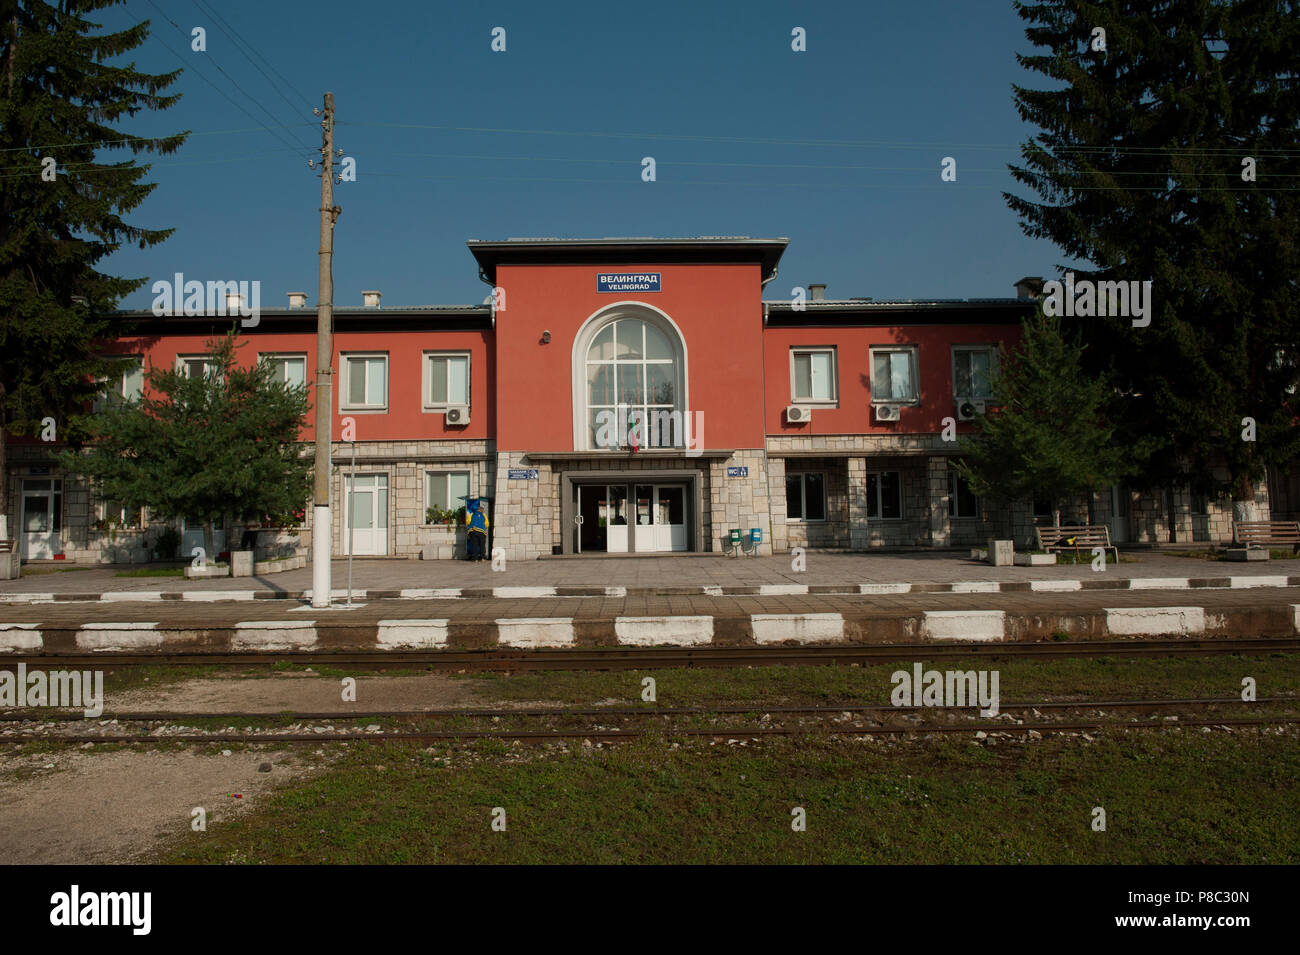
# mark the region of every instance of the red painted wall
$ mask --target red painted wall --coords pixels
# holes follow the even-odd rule
[[[496,385],[490,330],[424,331],[337,332],[334,337],[334,440],[340,440],[343,416],[354,418],[357,441],[440,439],[463,440],[491,438],[495,428]],[[464,427],[446,426],[443,414],[422,412],[423,351],[428,350],[462,350],[470,352],[470,423]],[[351,352],[386,352],[389,356],[387,413],[349,411],[339,414],[339,391],[344,385],[339,374],[341,354]],[[248,331],[240,335],[239,364],[249,366],[261,355],[271,353],[306,354],[308,383],[313,384],[316,368],[316,340],[314,332],[283,333]],[[170,335],[160,339],[123,338],[113,352],[144,355],[146,364],[174,368],[177,356],[205,354],[208,335]],[[301,439],[314,440],[314,410],[308,412]],[[314,386],[311,401],[314,409]]]
[[[638,301],[663,311],[678,325],[686,344],[689,412],[703,411],[703,448],[762,448],[764,441],[761,397],[763,357],[760,268],[757,264],[691,264],[659,265],[649,262],[633,265],[521,265],[497,267],[497,285],[505,290],[506,309],[497,313],[497,365],[499,378],[498,447],[501,451],[573,450],[572,352],[578,332],[593,313],[619,302]],[[597,275],[602,272],[643,272],[660,272],[662,292],[633,294],[597,293]],[[550,344],[540,344],[544,330],[552,332]]]
[[[954,416],[951,345],[1003,344],[1006,349],[1014,349],[1020,338],[1019,325],[915,325],[892,327],[847,327],[768,328],[765,333],[766,408],[765,421],[768,434],[787,436],[842,434],[939,433],[943,417]],[[916,407],[903,406],[898,422],[877,422],[871,412],[870,377],[870,347],[890,345],[917,345],[921,404]],[[790,347],[836,346],[839,408],[813,408],[811,420],[805,424],[790,424],[785,421],[784,409],[791,404]],[[973,430],[974,425],[958,423],[958,432]]]

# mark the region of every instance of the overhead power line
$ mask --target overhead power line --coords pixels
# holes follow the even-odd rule
[[[248,40],[243,37],[237,29],[227,23],[215,10],[200,0],[192,0],[195,6],[206,15],[211,17],[217,25],[231,40],[242,55],[264,76],[293,112],[298,112],[298,106],[290,101],[275,81],[253,58],[254,56],[263,61],[270,70],[291,90],[302,100],[308,111],[313,108],[312,103],[288,80],[276,69],[273,63],[257,51]]]

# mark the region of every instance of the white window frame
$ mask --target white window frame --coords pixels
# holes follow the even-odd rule
[[[423,411],[434,413],[445,412],[450,406],[463,404],[470,407],[472,392],[472,352],[464,350],[430,350],[422,353],[422,377],[421,390]],[[466,393],[464,402],[449,399],[442,402],[433,401],[430,394],[432,379],[431,366],[435,359],[464,358],[466,362]]]
[[[905,520],[905,496],[903,474],[901,470],[891,469],[889,470],[868,470],[868,482],[867,487],[869,511],[868,520],[889,522]],[[883,482],[879,477],[886,474],[895,474],[898,478],[897,484],[898,490],[898,517],[883,517]],[[875,489],[875,516],[870,515],[870,480],[871,476],[876,476]]]
[[[444,504],[435,504],[430,501],[431,485],[431,478],[435,475],[444,475],[449,477],[453,475],[465,475],[467,495],[473,496],[472,486],[473,482],[473,471],[468,468],[434,468],[425,470],[424,489],[424,508],[427,513],[429,507],[437,506],[443,509],[454,509],[464,504],[452,506],[454,502],[450,501]],[[448,499],[451,495],[450,481],[448,481],[447,488]]]
[[[812,407],[839,407],[837,346],[792,346],[789,350],[789,363],[791,404]],[[796,392],[796,355],[830,354],[830,398],[799,397]]]
[[[993,398],[991,387],[992,381],[998,370],[998,346],[989,344],[964,344],[952,346],[951,367],[953,395],[955,400],[989,400]],[[990,390],[988,395],[961,394],[958,389],[957,355],[961,352],[989,352],[989,376]]]
[[[259,361],[263,360],[274,363],[290,360],[301,360],[303,364],[303,383],[309,385],[307,353],[303,352],[270,352],[266,353],[259,353]]]
[[[898,346],[870,346],[869,351],[869,373],[871,384],[871,405],[883,405],[916,406],[920,404],[921,386],[919,378],[918,345],[900,345]],[[877,354],[906,353],[909,357],[909,371],[915,394],[910,398],[879,397],[877,393],[875,370],[875,360]]]
[[[390,377],[389,353],[376,351],[340,353],[339,412],[376,413],[386,413],[389,407]],[[350,400],[351,362],[356,361],[370,361],[379,360],[383,362],[384,370],[384,392],[381,403],[352,404]],[[367,373],[367,388],[370,377]]]
[[[825,523],[828,519],[828,501],[827,478],[826,471],[786,471],[786,478],[787,484],[791,477],[798,477],[800,481],[800,506],[801,514],[806,516],[792,517],[787,513],[786,523],[812,524]],[[823,518],[807,518],[807,484],[806,477],[809,473],[821,476],[822,492],[822,506]]]
[[[137,530],[144,529],[147,525],[147,517],[143,506],[136,508],[129,508],[121,502],[111,502],[106,498],[100,497],[99,504],[100,521],[107,521],[110,516],[110,503],[116,503],[120,506],[114,509],[119,520],[117,527],[122,530]],[[126,525],[121,519],[125,513],[133,510],[139,514],[139,522],[132,525]]]
[[[175,369],[184,375],[187,364],[201,360],[204,364],[204,376],[210,376],[221,368],[211,354],[199,353],[177,355]]]
[[[144,383],[144,361],[142,355],[114,355],[109,357],[115,362],[124,366],[133,365],[140,373],[140,394],[129,397],[125,394],[126,378],[130,367],[123,367],[122,371],[111,378],[105,378],[98,380],[104,390],[93,400],[92,411],[96,413],[103,411],[108,404],[137,400],[143,397]]]
[[[974,513],[966,514],[959,513],[960,507],[960,496],[957,492],[959,483],[963,480],[957,472],[950,468],[948,472],[948,491],[949,503],[948,512],[951,520],[974,520],[979,519],[983,508],[983,502],[971,489],[971,497],[974,502]]]

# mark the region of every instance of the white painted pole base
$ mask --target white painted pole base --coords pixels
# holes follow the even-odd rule
[[[328,608],[331,604],[331,593],[332,583],[331,576],[332,522],[330,505],[313,507],[312,557],[313,581],[311,606],[318,608]]]

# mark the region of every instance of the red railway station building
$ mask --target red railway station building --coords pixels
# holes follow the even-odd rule
[[[1116,542],[1231,540],[1231,503],[1198,498],[1179,487],[1142,495],[1120,486],[1071,502],[1031,501],[997,508],[975,498],[951,468],[956,447],[943,433],[964,433],[990,396],[989,377],[1002,351],[1014,348],[1041,284],[1027,278],[1005,299],[902,301],[825,298],[825,286],[810,285],[806,299],[765,300],[788,240],[725,237],[684,239],[516,239],[467,243],[489,293],[484,305],[389,307],[368,291],[360,307],[335,306],[333,455],[334,553],[407,557],[451,558],[463,531],[432,520],[470,495],[492,499],[493,544],[514,560],[557,554],[721,552],[738,530],[755,552],[965,547],[1003,536],[1028,543],[1036,520],[1050,519],[1054,502],[1081,521],[1109,524]],[[150,514],[102,499],[76,474],[60,473],[40,442],[13,442],[8,460],[9,520],[26,560],[147,560]],[[231,319],[203,315],[158,317],[146,310],[112,350],[123,357],[123,375],[110,386],[124,398],[138,396],[149,364],[204,374],[207,342],[229,330]],[[242,330],[241,360],[270,359],[288,382],[314,382],[316,313],[304,293],[291,293],[288,307],[261,310],[257,325]],[[264,547],[305,551],[310,529],[263,533]],[[202,539],[201,527],[183,524],[183,553]],[[301,440],[314,443],[314,414],[307,414]],[[1267,517],[1266,483],[1256,494]]]

